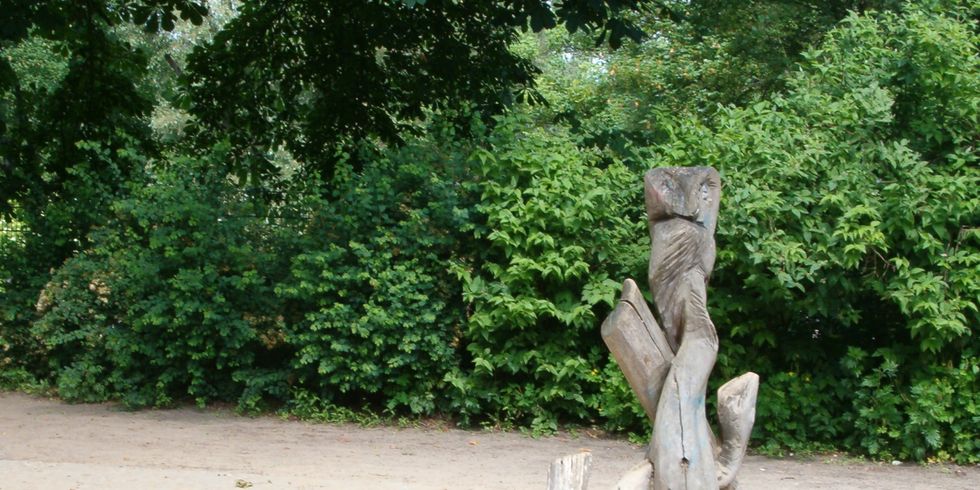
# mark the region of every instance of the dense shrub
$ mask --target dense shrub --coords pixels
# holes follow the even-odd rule
[[[807,53],[803,68],[789,80],[787,93],[749,107],[725,109],[710,129],[692,121],[674,128],[675,140],[661,147],[663,158],[675,164],[717,163],[725,185],[718,236],[719,250],[711,303],[718,330],[735,342],[722,344],[721,372],[731,376],[739,368],[758,369],[764,375],[759,401],[759,440],[772,444],[826,443],[870,454],[922,458],[933,455],[975,462],[978,453],[958,438],[959,431],[976,434],[980,426],[975,413],[977,352],[972,344],[980,294],[980,174],[975,149],[980,91],[976,31],[963,19],[911,9],[903,14],[852,16],[831,32],[822,46]],[[956,385],[958,402],[942,391]]]
[[[643,412],[599,337],[599,325],[612,306],[623,278],[644,278],[648,246],[640,178],[647,165],[714,165],[722,172],[724,186],[715,270],[709,286],[709,308],[722,340],[711,388],[748,369],[762,374],[755,439],[767,451],[838,448],[882,458],[978,462],[980,353],[974,344],[980,293],[980,175],[975,148],[980,97],[976,22],[961,10],[908,8],[899,13],[851,15],[805,56],[799,68],[769,87],[786,87],[776,95],[737,94],[748,106],[699,107],[723,98],[699,90],[690,77],[666,103],[656,94],[604,94],[665,83],[710,44],[673,55],[665,36],[632,53],[644,58],[614,84],[595,83],[629,61],[623,57],[608,69],[599,58],[579,58],[574,91],[550,108],[520,108],[486,128],[476,121],[461,139],[450,124],[408,122],[399,147],[362,141],[357,151],[335,155],[329,183],[300,172],[291,183],[273,181],[256,190],[233,184],[222,170],[230,157],[220,150],[197,157],[150,158],[123,133],[112,146],[84,139],[70,149],[85,159],[64,176],[73,197],[33,202],[23,232],[0,236],[0,386],[54,386],[65,399],[90,401],[118,398],[133,406],[169,404],[181,399],[237,401],[247,411],[283,401],[293,413],[325,421],[366,410],[455,415],[470,423],[530,426],[537,431],[554,430],[560,422],[589,423],[629,432],[649,430]],[[694,115],[672,113],[686,100],[699,102]],[[128,171],[97,176],[99,168]]]
[[[36,289],[26,293],[12,282],[18,271],[28,269],[27,257],[24,248],[24,241],[20,235],[22,232],[11,223],[0,220],[0,255],[0,306],[0,370],[9,369],[16,365],[24,366],[23,358],[27,356],[26,347],[31,344],[24,325],[30,320],[25,314],[36,300]]]
[[[942,460],[953,459],[963,463],[976,462],[980,448],[975,437],[980,419],[980,400],[977,383],[980,366],[976,353],[964,353],[961,358],[938,364],[930,359],[917,359],[910,353],[903,353],[901,347],[876,349],[872,354],[856,348],[850,349],[842,364],[848,376],[842,383],[853,390],[848,397],[851,405],[840,421],[846,429],[845,444],[880,459],[898,458],[920,460],[931,458]]]
[[[261,408],[263,401],[314,400],[432,413],[447,398],[443,376],[455,367],[464,316],[460,284],[447,265],[466,249],[460,244],[470,217],[463,181],[469,180],[466,144],[454,144],[450,125],[430,128],[430,139],[422,138],[396,151],[364,146],[356,157],[365,165],[357,174],[342,164],[328,191],[313,178],[279,192],[289,197],[290,207],[244,192],[221,173],[222,149],[201,158],[177,157],[156,169],[146,183],[133,184],[131,197],[115,202],[113,220],[90,235],[92,245],[64,263],[34,301],[40,318],[30,327],[29,338],[42,339],[48,377],[66,399],[88,401],[120,398],[129,405],[164,405],[189,397],[203,403],[209,400],[236,400],[243,409]]]
[[[290,366],[307,401],[311,396],[324,402],[409,410],[413,413],[432,413],[437,407],[444,408],[446,397],[444,376],[458,365],[457,352],[465,322],[460,285],[449,266],[466,254],[468,237],[464,231],[472,203],[461,185],[471,179],[467,165],[467,142],[454,142],[452,128],[436,124],[426,138],[418,138],[402,148],[384,151],[364,146],[356,159],[364,163],[362,171],[355,173],[342,162],[330,196],[314,205],[309,225],[305,230],[312,244],[292,261],[290,279],[278,287],[278,294],[290,302],[286,341],[297,353]]]
[[[622,277],[637,276],[643,269],[644,231],[637,199],[641,194],[640,180],[619,161],[602,161],[597,152],[577,146],[561,128],[533,128],[526,119],[515,117],[499,121],[487,148],[473,153],[478,162],[480,202],[472,233],[485,244],[476,260],[457,269],[464,282],[464,298],[473,308],[464,335],[468,367],[449,378],[456,390],[457,410],[464,414],[481,414],[499,422],[530,423],[534,429],[554,429],[558,418],[583,421],[594,417],[606,352],[598,333],[598,322],[613,304]]]
[[[273,287],[286,272],[290,250],[274,234],[287,231],[257,218],[267,213],[238,191],[226,178],[210,169],[223,157],[220,153],[202,159],[178,158],[169,167],[158,169],[157,176],[114,205],[115,219],[92,234],[92,246],[62,265],[42,293],[37,306],[42,316],[32,327],[32,333],[45,341],[51,372],[61,394],[67,398],[91,401],[120,396],[130,406],[167,404],[176,398],[192,397],[200,403],[216,398],[254,404],[262,393],[285,394],[283,325]]]

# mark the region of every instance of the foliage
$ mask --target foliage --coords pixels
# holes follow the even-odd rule
[[[844,434],[843,445],[874,455],[895,454],[920,458],[941,453],[969,462],[977,457],[971,452],[948,453],[954,425],[975,434],[978,420],[971,416],[968,401],[956,415],[929,389],[917,372],[936,377],[930,386],[959,385],[966,400],[976,399],[976,386],[959,382],[976,358],[968,349],[980,316],[980,244],[977,232],[980,179],[974,150],[979,94],[976,32],[965,18],[912,8],[902,14],[850,15],[818,48],[808,51],[799,73],[787,81],[788,92],[745,108],[724,108],[711,128],[690,119],[670,129],[675,139],[659,148],[662,158],[678,165],[717,161],[726,186],[720,223],[718,265],[713,279],[713,316],[721,331],[742,346],[733,365],[760,366],[765,374],[760,397],[760,433],[769,442],[817,441],[837,444]],[[873,352],[883,358],[882,365],[866,368],[854,363],[826,371],[848,352]],[[846,374],[857,379],[842,392],[831,386]],[[950,367],[964,362],[960,372]]]
[[[632,442],[639,444],[648,444],[652,433],[652,427],[642,407],[638,402],[621,369],[610,354],[610,358],[601,374],[601,392],[596,409],[603,422],[604,426],[610,431],[619,433],[626,432]]]
[[[341,406],[330,403],[305,390],[298,390],[292,395],[288,405],[285,410],[280,411],[281,415],[296,417],[303,420],[325,423],[354,423],[366,427],[376,426],[391,420],[371,410],[356,410],[345,406]]]
[[[638,42],[627,42],[622,49],[611,51],[595,45],[582,36],[550,32],[539,35],[535,63],[543,69],[536,83],[548,104],[535,110],[543,120],[565,122],[589,144],[608,149],[632,165],[648,168],[652,157],[645,147],[670,141],[669,128],[677,118],[691,116],[711,123],[720,108],[731,104],[743,106],[768,98],[785,88],[785,80],[802,59],[802,53],[849,12],[877,8],[898,8],[897,1],[856,1],[802,2],[778,0],[755,0],[737,3],[709,0],[687,2],[657,2],[646,4],[631,15],[631,20],[651,35]],[[527,53],[526,39],[519,46]]]
[[[642,268],[642,230],[635,201],[640,183],[620,162],[601,162],[596,154],[571,144],[567,132],[530,127],[526,118],[500,119],[486,150],[477,150],[480,202],[473,235],[487,244],[477,262],[460,267],[464,298],[473,307],[464,336],[470,369],[454,373],[448,378],[457,391],[457,409],[463,414],[486,414],[500,422],[530,423],[535,430],[554,430],[559,417],[586,421],[596,407],[601,365],[606,358],[595,324],[613,304],[620,283],[610,278],[632,276]]]
[[[978,420],[977,374],[980,370],[977,356],[965,356],[959,364],[915,366],[915,370],[901,369],[909,360],[898,351],[886,348],[877,350],[871,355],[859,349],[851,349],[842,363],[856,378],[854,385],[853,412],[842,419],[853,424],[855,429],[848,442],[875,457],[923,460],[928,456],[936,456],[942,460],[952,458],[962,463],[977,462],[977,448],[975,438],[967,434],[975,433]]]
[[[881,459],[956,461],[964,465],[977,462],[976,428],[978,421],[978,357],[972,353],[965,353],[960,359],[940,364],[930,363],[897,346],[878,349],[872,352],[851,347],[834,369],[828,372],[790,373],[775,374],[766,381],[767,389],[761,393],[758,417],[766,440],[762,451],[779,453],[784,448],[796,451],[813,449],[845,448]],[[801,420],[799,413],[807,414],[807,420]]]
[[[282,404],[286,413],[329,422],[438,412],[469,422],[553,430],[561,423],[588,423],[640,435],[650,427],[597,330],[626,277],[643,278],[647,252],[640,174],[652,165],[714,165],[725,184],[709,306],[723,342],[710,388],[748,369],[762,374],[755,439],[767,453],[835,448],[883,458],[977,462],[979,357],[973,341],[980,316],[980,180],[976,149],[980,84],[975,0],[794,2],[781,0],[658,2],[572,0],[503,2],[396,0],[364,2],[338,10],[336,2],[97,1],[84,2],[0,0],[0,382],[0,387],[34,391],[54,389],[67,400],[120,399],[129,406],[166,405],[186,399],[236,401],[245,412]],[[653,35],[638,43],[638,27]]]
[[[140,24],[149,30],[172,29],[177,15],[200,24],[205,10],[202,4],[189,0],[153,0],[118,2],[83,2],[4,0],[0,6],[5,15],[0,34],[0,89],[0,140],[0,156],[5,164],[0,169],[1,212],[9,214],[13,200],[24,201],[38,200],[31,194],[64,192],[60,186],[70,180],[68,169],[77,160],[85,161],[86,157],[75,152],[76,142],[83,140],[105,142],[122,137],[141,139],[145,136],[141,118],[150,108],[150,102],[134,86],[146,67],[144,55],[118,36],[112,27],[129,22]],[[67,56],[67,73],[57,56],[36,56],[37,48]],[[105,180],[118,185],[127,175],[113,175],[112,170],[95,167],[96,171],[108,173]],[[25,70],[24,60],[35,59],[31,70]],[[107,146],[115,149],[122,146],[117,140]],[[78,230],[87,231],[86,223],[77,223]]]
[[[279,295],[290,301],[286,342],[297,351],[291,365],[298,385],[323,402],[384,407],[389,410],[407,409],[416,414],[431,414],[445,400],[443,376],[457,364],[457,348],[464,322],[459,283],[445,265],[467,246],[461,230],[468,219],[469,198],[458,190],[461,183],[470,179],[466,160],[467,144],[454,142],[454,130],[444,124],[431,129],[429,138],[419,139],[399,149],[384,151],[363,146],[359,160],[368,162],[359,173],[345,166],[330,199],[316,203],[306,231],[313,244],[292,261],[290,279],[276,289]]]
[[[187,144],[184,140],[186,131],[192,127],[183,90],[183,80],[186,75],[186,59],[195,47],[207,43],[232,19],[236,16],[241,2],[237,0],[203,0],[207,15],[202,18],[175,18],[172,28],[165,30],[147,29],[145,25],[123,24],[112,27],[115,33],[138,49],[147,53],[146,74],[136,82],[138,90],[152,98],[155,102],[149,123],[156,141],[168,145]]]
[[[869,340],[892,332],[883,329],[895,315],[905,316],[906,334],[918,339],[923,350],[935,352],[968,337],[976,318],[978,252],[976,246],[977,186],[976,155],[970,151],[980,86],[976,83],[977,59],[968,46],[974,34],[948,19],[914,13],[905,17],[883,16],[881,23],[870,17],[851,17],[812,58],[807,70],[792,82],[789,94],[744,110],[730,110],[720,119],[717,132],[687,134],[665,150],[667,156],[680,161],[719,161],[732,191],[725,198],[729,226],[720,232],[719,262],[724,265],[723,283],[734,274],[751,293],[737,311],[754,311],[753,305],[780,300],[792,305],[785,320],[790,329],[795,316],[809,322],[800,333],[811,334],[815,317],[831,321],[819,334]],[[923,36],[913,28],[925,22],[947,40],[941,55],[931,59],[933,66],[911,66],[920,55],[941,46],[915,43]],[[948,116],[930,101],[937,97],[962,99],[951,105],[968,112]],[[927,87],[912,73],[959,80],[955,85]],[[748,253],[749,261],[737,260],[737,252]],[[874,308],[869,319],[858,308]],[[755,265],[762,265],[768,273],[758,274]],[[847,331],[834,331],[835,323]]]
[[[151,101],[136,89],[135,81],[144,74],[145,56],[113,33],[110,27],[157,6],[180,7],[184,2],[131,3],[123,10],[101,2],[29,2],[10,0],[3,2],[4,19],[0,36],[0,174],[0,215],[22,225],[22,246],[5,249],[3,260],[15,263],[0,298],[4,315],[0,336],[19,365],[33,371],[44,362],[38,356],[38,340],[27,334],[34,317],[33,307],[50,271],[85,244],[88,232],[106,221],[111,203],[123,194],[128,180],[140,177],[146,158],[155,154],[144,119],[151,107]]]
[[[682,47],[667,52],[663,57],[674,66],[665,75],[678,77],[665,83],[666,91],[676,91],[686,99],[698,101],[701,109],[711,110],[714,104],[743,106],[770,96],[785,88],[786,75],[794,70],[804,52],[821,42],[826,32],[851,13],[861,14],[873,11],[899,10],[904,2],[893,0],[833,0],[818,2],[800,2],[789,0],[751,0],[737,4],[718,0],[696,0],[683,8],[684,22],[676,27],[676,33],[684,41]]]
[[[518,28],[541,30],[562,23],[572,29],[599,30],[599,39],[616,45],[625,37],[639,37],[639,31],[623,17],[623,12],[636,7],[636,0],[569,0],[557,3],[541,0],[504,2],[429,0],[396,0],[357,2],[339,8],[331,2],[305,0],[289,2],[256,1],[243,4],[240,14],[211,43],[191,56],[189,94],[193,103],[192,112],[203,125],[202,139],[230,138],[235,150],[231,168],[242,176],[260,177],[273,171],[266,154],[283,147],[326,177],[332,176],[336,148],[369,136],[394,144],[432,107],[457,108],[469,102],[487,113],[496,113],[511,103],[516,93],[532,88],[534,68],[507,48]]]
[[[32,334],[44,339],[50,370],[63,397],[88,401],[120,396],[127,405],[168,405],[172,400],[189,396],[203,403],[211,399],[237,399],[245,405],[254,404],[263,393],[284,396],[285,382],[281,359],[288,355],[281,318],[269,313],[280,310],[272,286],[288,271],[289,241],[272,239],[288,232],[283,222],[259,221],[255,217],[275,218],[239,193],[222,175],[209,171],[222,156],[221,151],[204,160],[176,159],[174,170],[158,169],[156,178],[134,190],[131,197],[114,203],[114,220],[94,233],[92,247],[73,258],[60,268],[37,301],[41,318],[32,326]]]

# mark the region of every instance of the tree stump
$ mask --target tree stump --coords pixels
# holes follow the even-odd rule
[[[576,454],[565,456],[557,459],[550,466],[548,476],[548,490],[586,490],[592,461],[592,455],[587,452],[581,452]]]

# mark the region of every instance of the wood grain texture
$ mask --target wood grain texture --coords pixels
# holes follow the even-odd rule
[[[592,454],[584,451],[576,454],[565,456],[557,459],[550,465],[548,477],[548,490],[586,490],[592,462]]]
[[[601,329],[602,338],[613,355],[652,424],[655,418],[657,406],[664,381],[674,355],[663,333],[633,280],[627,279],[624,283],[620,302],[604,322]]]
[[[706,287],[716,256],[714,236],[721,194],[721,185],[719,173],[710,167],[673,167],[649,170],[643,179],[651,242],[648,278],[656,310],[651,311],[635,283],[627,278],[620,302],[602,325],[602,336],[651,421],[653,434],[646,461],[627,473],[616,487],[621,489],[690,490],[732,490],[737,486],[736,475],[744,457],[754,420],[759,377],[750,372],[725,384],[718,392],[718,409],[722,440],[716,439],[707,420],[705,404],[708,379],[716,360],[719,346],[718,335],[708,313]]]

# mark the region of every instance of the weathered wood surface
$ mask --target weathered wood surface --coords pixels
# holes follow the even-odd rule
[[[718,341],[714,326],[707,314],[703,278],[698,272],[690,271],[684,286],[687,291],[686,311],[683,334],[683,340],[673,361],[659,402],[650,451],[650,459],[654,466],[653,485],[654,490],[703,490],[719,488],[711,432],[706,418],[705,399],[708,379],[717,355]]]
[[[665,378],[674,355],[667,342],[664,334],[646,303],[635,282],[628,278],[623,285],[623,291],[619,304],[603,323],[601,330],[602,338],[613,355],[632,389],[636,394],[650,421],[654,421],[658,402]]]
[[[705,412],[707,382],[717,356],[718,338],[707,311],[705,285],[714,265],[715,245],[713,234],[720,196],[720,179],[716,170],[706,167],[653,169],[644,176],[645,195],[651,238],[651,253],[648,277],[665,336],[675,352],[657,408],[649,457],[654,467],[653,486],[654,490],[706,490],[719,488],[714,450],[715,446]]]
[[[621,478],[616,485],[614,490],[649,490],[653,471],[653,467],[649,460],[644,460],[632,468],[625,474]]]
[[[719,485],[723,488],[733,489],[736,475],[740,468],[746,452],[755,417],[755,412],[759,383],[759,378],[757,374],[749,372],[731,380],[719,388],[717,392],[719,422],[721,427],[722,443],[718,457]]]
[[[734,489],[737,485],[735,477],[743,459],[754,420],[759,376],[748,373],[725,384],[718,392],[718,413],[722,430],[720,443],[711,432],[705,411],[707,382],[718,353],[718,336],[707,310],[706,285],[713,268],[716,253],[714,235],[719,208],[721,183],[718,172],[708,167],[654,168],[643,177],[651,241],[651,251],[648,278],[656,309],[652,312],[633,281],[626,279],[620,302],[602,325],[602,336],[651,421],[654,431],[647,459],[625,475],[616,488],[622,490],[695,490]]]
[[[648,270],[649,286],[667,339],[673,351],[677,352],[682,339],[685,307],[687,293],[683,285],[684,277],[691,270],[698,269],[706,280],[713,270],[716,251],[714,232],[719,208],[721,183],[717,171],[708,167],[690,167],[686,168],[659,168],[651,170],[644,176],[645,199],[651,242],[651,252]]]
[[[548,477],[548,490],[586,490],[592,461],[592,454],[584,451],[576,454],[565,456],[557,459],[550,465]]]

